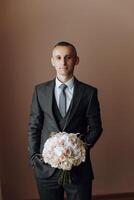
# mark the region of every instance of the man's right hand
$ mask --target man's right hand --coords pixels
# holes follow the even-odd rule
[[[43,164],[44,164],[43,158],[41,154],[38,153],[34,155],[32,159],[33,163],[33,166],[37,165],[35,166],[39,166]]]

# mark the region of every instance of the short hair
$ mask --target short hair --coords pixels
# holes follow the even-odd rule
[[[76,49],[74,45],[68,42],[62,41],[57,43],[54,45],[54,48],[58,46],[62,46],[71,47],[74,53],[74,56],[77,57],[77,53]]]

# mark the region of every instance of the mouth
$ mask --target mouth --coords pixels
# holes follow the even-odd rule
[[[67,67],[63,67],[61,68],[59,69],[61,70],[67,70]]]

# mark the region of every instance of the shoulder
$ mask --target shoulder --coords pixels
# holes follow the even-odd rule
[[[84,82],[82,82],[78,80],[77,81],[78,85],[81,86],[84,90],[88,92],[89,91],[95,93],[93,92],[97,92],[97,88],[95,86],[88,84]]]
[[[52,80],[51,80],[37,84],[35,85],[35,89],[40,90],[41,90],[50,86],[50,87],[54,85],[55,79],[54,79]]]

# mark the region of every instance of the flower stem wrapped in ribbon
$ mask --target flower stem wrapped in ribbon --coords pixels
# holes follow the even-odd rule
[[[78,136],[79,133],[72,133],[61,132],[57,133],[52,133],[50,138],[48,138],[44,145],[44,148],[42,154],[44,162],[49,164],[52,167],[60,169],[59,182],[61,184],[67,183],[71,183],[71,177],[70,170],[71,170],[73,166],[77,166],[81,164],[81,163],[85,161],[85,157],[86,151],[84,145],[84,143]]]

